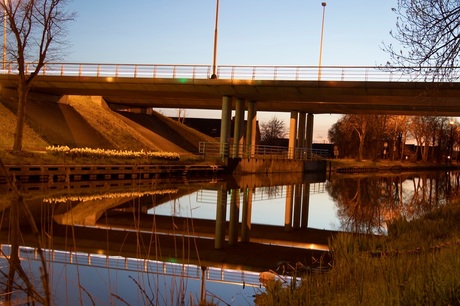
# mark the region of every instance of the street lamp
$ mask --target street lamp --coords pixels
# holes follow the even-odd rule
[[[326,2],[322,2],[321,4],[323,8],[322,19],[322,26],[321,30],[320,47],[319,57],[318,76],[318,81],[322,80],[321,79],[321,74],[322,56],[322,49],[324,32],[324,28],[325,12]]]
[[[449,151],[448,153],[449,155],[448,160],[450,164],[452,161],[453,156],[453,151],[454,137],[453,132],[454,122],[452,118],[449,123],[450,125],[450,132],[449,147]]]
[[[218,30],[218,26],[219,6],[219,0],[216,0],[216,6],[215,23],[214,40],[213,59],[212,72],[211,79],[216,79],[217,77],[216,72],[216,68],[217,50]]]

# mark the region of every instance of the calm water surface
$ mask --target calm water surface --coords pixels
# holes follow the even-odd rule
[[[239,226],[247,220],[253,225],[269,225],[295,232],[297,226],[334,231],[354,231],[385,234],[387,221],[402,217],[409,219],[417,218],[436,207],[444,205],[459,194],[459,172],[430,172],[428,173],[364,175],[332,175],[326,180],[305,177],[291,185],[278,184],[274,185],[256,183],[240,187],[218,179],[202,180],[198,183],[188,181],[181,184],[152,184],[148,186],[132,186],[123,190],[106,188],[96,190],[32,191],[27,193],[26,200],[40,227],[46,244],[45,253],[56,305],[142,305],[150,303],[157,305],[188,305],[198,303],[204,284],[207,300],[224,305],[253,305],[255,295],[265,291],[259,279],[259,271],[240,270],[217,265],[209,268],[203,273],[201,267],[197,266],[137,258],[121,251],[125,242],[114,242],[110,239],[112,231],[123,232],[133,231],[133,227],[126,224],[134,222],[134,231],[146,231],[140,221],[142,216],[169,217],[191,220],[209,220],[214,222],[221,216],[227,225],[233,213],[232,205],[238,208]],[[21,248],[22,265],[34,283],[38,284],[40,263],[34,245],[25,242]],[[5,191],[0,198],[3,206],[1,241],[3,254],[8,255],[10,251],[7,215],[11,194]],[[89,232],[94,231],[94,240],[83,250],[68,252],[73,249],[72,235],[63,232],[83,228]],[[8,273],[8,263],[4,257],[0,257],[1,272]],[[156,252],[162,252],[158,242],[153,241],[148,244]],[[96,230],[103,227],[107,234],[96,239]],[[120,252],[115,256],[107,250],[119,248]],[[301,212],[304,218],[296,224],[297,215]],[[219,212],[219,202],[225,207],[225,213]],[[116,226],[108,220],[122,220]],[[241,212],[249,205],[249,214]],[[134,250],[131,255],[144,252]],[[250,182],[263,182],[262,178]],[[1,284],[6,280],[0,277]],[[138,247],[145,242],[138,242]]]

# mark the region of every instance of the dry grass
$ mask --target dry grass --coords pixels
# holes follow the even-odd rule
[[[339,234],[331,241],[334,263],[330,271],[323,274],[311,274],[304,277],[300,285],[296,287],[284,288],[276,284],[270,284],[266,293],[259,296],[257,305],[460,305],[460,205],[456,203],[442,208],[429,214],[422,219],[411,222],[400,220],[389,227],[389,235],[386,237],[344,234]]]
[[[16,125],[16,116],[2,104],[0,102],[0,125],[1,129],[0,138],[0,148],[9,149],[13,148],[14,137],[14,133]],[[45,148],[48,144],[36,133],[28,126],[25,126],[24,133],[24,150],[40,150]]]
[[[68,96],[67,104],[73,107],[91,126],[96,128],[99,133],[111,144],[113,148],[121,150],[130,150],[137,151],[141,150],[152,151],[159,151],[158,147],[149,140],[142,136],[133,128],[124,122],[123,120],[107,107],[100,97],[80,96]]]
[[[62,103],[31,101],[25,127],[23,142],[23,151],[15,154],[11,151],[13,145],[16,120],[14,113],[9,110],[15,107],[14,101],[4,100],[0,104],[0,125],[2,129],[0,136],[0,156],[5,164],[35,164],[90,163],[94,164],[115,163],[142,163],[142,160],[105,159],[101,158],[97,159],[78,158],[74,159],[57,157],[46,153],[46,147],[52,145],[57,146],[82,147],[136,151],[158,151],[175,152],[181,154],[181,162],[202,162],[194,155],[198,152],[186,151],[173,144],[174,141],[182,141],[176,137],[168,137],[168,141],[154,131],[129,120],[116,112],[111,111],[100,97],[80,96],[68,96]],[[169,131],[174,135],[179,134],[185,139],[194,143],[201,141],[211,141],[209,137],[169,119],[163,117],[163,129]]]
[[[389,170],[401,168],[427,169],[432,168],[438,168],[446,166],[446,164],[442,164],[429,162],[417,161],[403,161],[397,160],[393,161],[389,160],[376,160],[378,161],[367,160],[357,161],[353,159],[331,159],[331,165],[332,169],[343,168],[363,167],[372,168],[377,168],[380,170]],[[456,166],[458,165],[455,162],[451,165]]]

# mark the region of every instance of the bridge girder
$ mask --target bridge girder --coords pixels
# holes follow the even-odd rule
[[[460,116],[460,83],[393,82],[333,81],[293,81],[271,80],[191,79],[128,78],[98,77],[47,76],[39,75],[34,82],[31,92],[53,95],[86,95],[101,96],[116,107],[136,107],[206,109],[221,110],[222,96],[229,96],[256,101],[258,111],[286,112],[295,111],[319,114],[323,113],[356,114],[428,115],[439,116]],[[0,75],[0,84],[2,88],[17,89],[17,77],[13,75]]]

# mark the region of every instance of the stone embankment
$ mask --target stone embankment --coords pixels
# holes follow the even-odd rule
[[[151,184],[152,180],[171,179],[185,180],[196,177],[209,177],[223,174],[225,170],[222,166],[212,165],[36,165],[9,165],[4,167],[8,175],[0,172],[0,189],[8,188],[8,180],[20,186],[22,190],[28,190],[41,189],[45,184],[47,189],[54,189],[112,187],[121,187],[132,184],[134,180],[137,185],[147,184]]]

